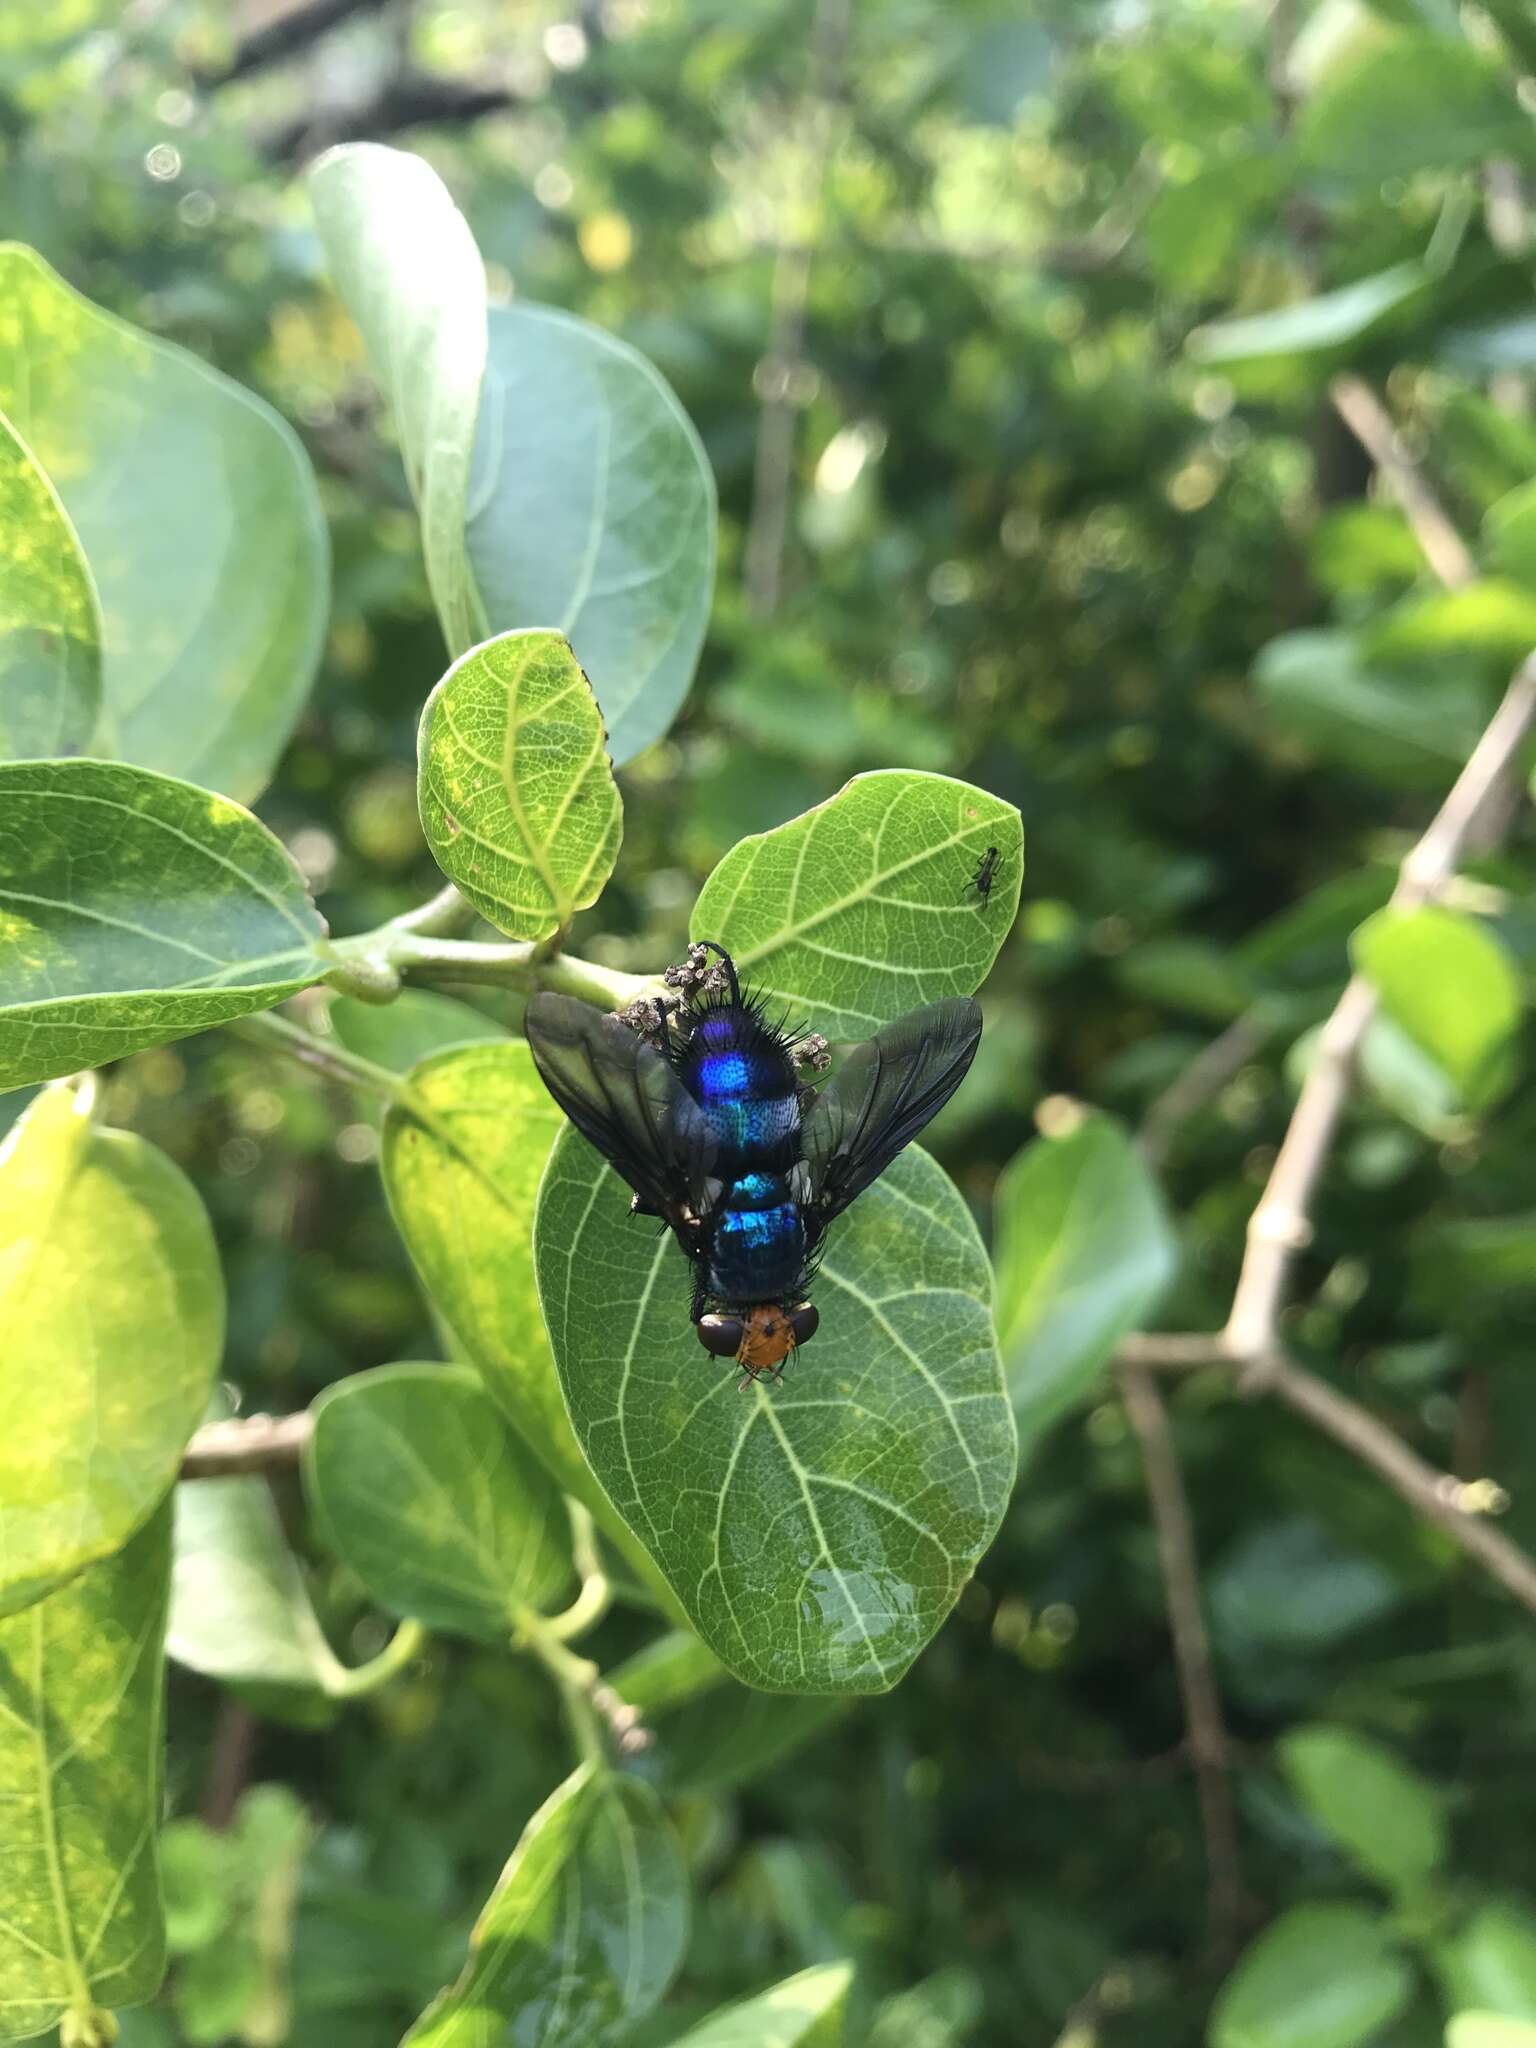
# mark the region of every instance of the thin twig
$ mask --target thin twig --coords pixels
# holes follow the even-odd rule
[[[202,90],[216,90],[259,70],[297,56],[355,14],[380,11],[386,0],[311,0],[309,5],[285,10],[244,37],[236,45],[226,66],[216,72],[197,73],[195,81]]]
[[[1378,1006],[1372,984],[1359,976],[1352,978],[1325,1026],[1266,1186],[1249,1223],[1247,1246],[1225,1334],[1234,1356],[1260,1364],[1275,1350],[1280,1308],[1294,1255],[1311,1240],[1310,1205],[1351,1086],[1356,1056]],[[1405,858],[1391,901],[1398,908],[1417,908],[1442,894],[1485,809],[1536,721],[1536,658],[1534,654],[1517,670],[1500,705],[1427,831]]]
[[[1431,568],[1446,588],[1461,588],[1477,580],[1477,564],[1420,469],[1405,452],[1393,419],[1368,385],[1350,373],[1335,378],[1329,386],[1333,406],[1369,454],[1400,505]]]
[[[206,1424],[195,1433],[183,1457],[180,1474],[182,1479],[207,1479],[288,1469],[297,1463],[313,1431],[313,1417],[308,1410],[277,1417],[263,1414]]]
[[[1190,1758],[1194,1767],[1208,1877],[1209,1942],[1213,1955],[1230,1955],[1245,1911],[1227,1735],[1200,1601],[1199,1570],[1189,1509],[1175,1444],[1163,1401],[1148,1370],[1123,1364],[1119,1375],[1126,1408],[1139,1442],[1157,1544]]]

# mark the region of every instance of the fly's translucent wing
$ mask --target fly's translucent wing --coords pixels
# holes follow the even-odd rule
[[[849,1205],[942,1108],[967,1073],[979,1042],[982,1014],[973,997],[941,1001],[904,1015],[853,1050],[807,1112],[802,1125],[802,1152],[809,1174],[813,1201],[823,1224]]]
[[[613,1016],[567,996],[540,992],[528,1004],[525,1021],[527,1039],[540,1076],[565,1114],[638,1194],[645,1207],[681,1230],[681,1213],[686,1205],[698,1212],[715,1148],[702,1114],[661,1054]]]

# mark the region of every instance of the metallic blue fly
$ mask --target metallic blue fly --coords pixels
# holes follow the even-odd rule
[[[744,1367],[743,1389],[757,1378],[778,1379],[785,1358],[815,1333],[819,1313],[807,1298],[829,1222],[866,1189],[948,1100],[970,1066],[982,1029],[979,1007],[971,997],[942,1001],[907,1014],[852,1049],[833,1078],[816,1088],[801,1076],[829,1065],[825,1039],[788,1031],[765,1018],[762,999],[742,994],[734,965],[722,948],[705,941],[665,977],[678,996],[639,1003],[617,1018],[568,997],[540,993],[528,1005],[525,1030],[538,1070],[561,1109],[634,1190],[632,1214],[660,1216],[671,1229],[694,1272],[692,1319],[704,1348]]]

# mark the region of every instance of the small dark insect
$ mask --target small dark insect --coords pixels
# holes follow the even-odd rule
[[[665,977],[675,996],[633,1005],[621,1016],[604,1015],[574,998],[541,992],[528,1005],[525,1032],[539,1072],[561,1109],[634,1190],[631,1213],[663,1218],[689,1262],[693,1277],[692,1320],[704,1349],[743,1367],[741,1387],[781,1377],[783,1361],[817,1330],[819,1313],[807,1298],[829,1223],[867,1188],[949,1099],[971,1064],[982,1028],[979,1007],[971,997],[945,1000],[906,1014],[851,1050],[833,1078],[813,1088],[801,1076],[828,1066],[825,1040],[788,1031],[765,1017],[762,999],[742,992],[733,962],[720,946],[704,941]]]
[[[1000,859],[1000,849],[990,845],[980,859],[970,882],[977,892],[984,909],[988,902]]]

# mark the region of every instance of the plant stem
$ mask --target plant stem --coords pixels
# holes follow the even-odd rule
[[[618,1009],[657,986],[655,977],[627,974],[548,949],[547,942],[486,943],[444,936],[436,927],[447,910],[435,911],[439,898],[407,918],[350,939],[335,941],[332,950],[341,964],[334,979],[347,993],[354,993],[353,976],[360,973],[387,999],[388,982],[406,974],[428,979],[497,985],[527,990],[542,989],[567,994],[605,1009]]]
[[[597,1552],[594,1523],[590,1512],[578,1502],[571,1500],[567,1502],[573,1533],[572,1555],[581,1582],[576,1598],[566,1610],[544,1620],[544,1627],[561,1642],[569,1642],[584,1634],[606,1614],[612,1602],[612,1587]]]
[[[216,1478],[281,1469],[297,1463],[313,1431],[313,1415],[308,1409],[281,1416],[260,1415],[210,1423],[198,1429],[184,1453],[179,1476],[184,1480]]]
[[[358,1667],[350,1668],[338,1665],[325,1684],[326,1696],[338,1700],[352,1700],[376,1691],[391,1680],[420,1654],[429,1638],[421,1622],[408,1618],[399,1624],[390,1640],[378,1654]]]
[[[602,1679],[597,1665],[570,1652],[551,1622],[530,1608],[519,1609],[513,1647],[527,1650],[543,1667],[558,1688],[580,1759],[608,1768],[608,1741],[622,1754],[648,1747],[649,1735],[640,1725],[638,1710],[626,1704]]]
[[[225,1028],[255,1044],[283,1052],[335,1079],[409,1106],[413,1100],[412,1092],[400,1076],[351,1052],[334,1041],[320,1039],[291,1020],[270,1011],[231,1022]]]

